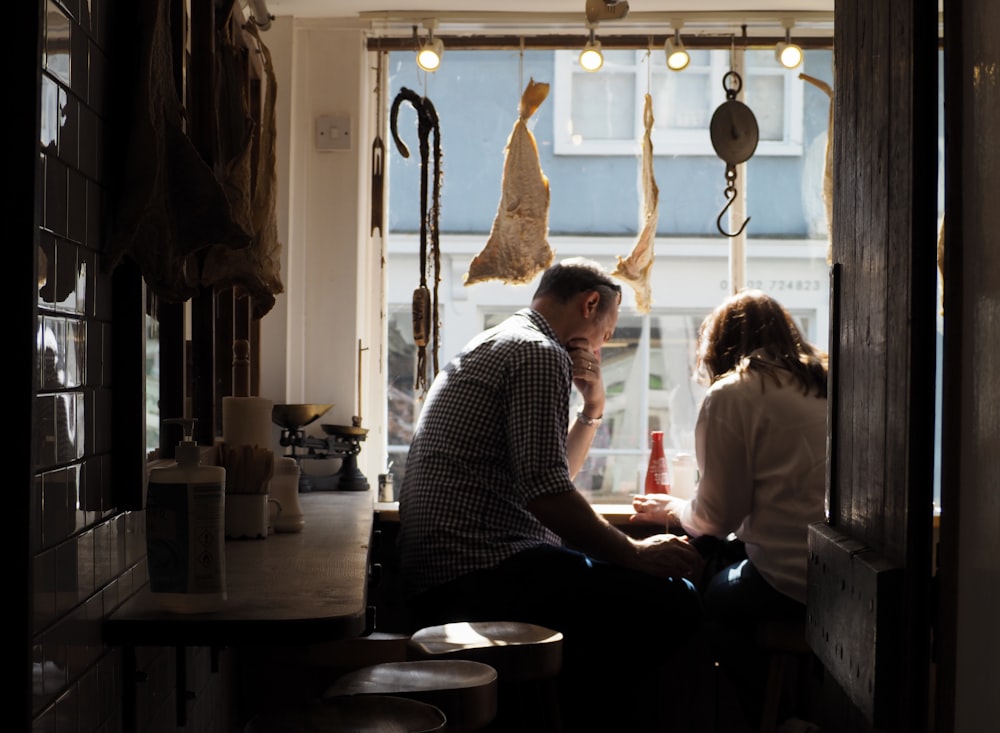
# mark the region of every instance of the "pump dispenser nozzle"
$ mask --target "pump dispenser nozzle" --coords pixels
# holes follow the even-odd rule
[[[178,445],[175,451],[175,458],[177,463],[185,465],[197,465],[200,461],[200,451],[193,438],[193,430],[198,418],[168,418],[161,421],[165,425],[181,425],[183,434],[182,440]]]

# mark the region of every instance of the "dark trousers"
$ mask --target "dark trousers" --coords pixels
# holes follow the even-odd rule
[[[710,663],[716,663],[728,686],[733,692],[751,729],[757,731],[767,676],[768,660],[757,644],[757,631],[760,624],[776,621],[805,621],[805,605],[776,590],[763,578],[747,557],[743,543],[738,540],[723,540],[711,537],[700,537],[693,541],[706,560],[705,570],[700,584],[704,608],[702,634]]]
[[[695,586],[683,580],[661,579],[592,559],[584,554],[559,547],[541,546],[516,555],[492,569],[472,573],[422,593],[410,600],[409,609],[413,629],[455,621],[497,620],[530,622],[563,632],[563,671],[560,677],[561,714],[565,733],[587,733],[591,731],[627,731],[631,733],[672,729],[663,722],[671,716],[669,696],[672,676],[684,676],[682,640],[698,625],[702,608]]]

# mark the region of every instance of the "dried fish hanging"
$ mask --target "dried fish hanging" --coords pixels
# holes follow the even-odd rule
[[[551,85],[530,79],[520,98],[517,119],[505,146],[500,200],[487,242],[482,251],[473,258],[463,278],[465,286],[489,280],[499,280],[508,284],[528,284],[540,272],[549,266],[555,256],[548,242],[549,182],[541,168],[536,141],[526,122],[547,97]],[[522,38],[519,62],[519,89],[523,84],[524,40]]]
[[[617,266],[611,274],[629,284],[635,292],[637,312],[645,314],[650,311],[652,302],[651,291],[651,271],[654,260],[654,244],[658,220],[658,200],[659,190],[655,180],[652,135],[654,121],[652,97],[648,90],[652,83],[647,80],[647,92],[644,99],[644,132],[641,154],[640,182],[642,191],[642,199],[639,220],[639,234],[627,259],[617,255]],[[649,62],[650,54],[647,50],[647,69],[652,68]]]
[[[473,258],[464,277],[465,286],[489,280],[499,280],[507,284],[527,284],[552,263],[555,255],[547,239],[550,196],[549,182],[541,168],[536,141],[526,122],[547,97],[551,85],[530,79],[520,99],[517,119],[505,147],[501,197],[488,240],[482,251]]]
[[[944,314],[945,259],[945,217],[943,214],[939,226],[939,233],[937,243],[938,292],[939,315],[943,316]]]
[[[405,158],[409,158],[409,150],[398,135],[397,122],[399,107],[403,101],[408,101],[417,112],[421,165],[420,205],[421,209],[420,238],[420,282],[413,295],[412,313],[413,321],[413,338],[418,350],[415,389],[426,391],[428,384],[426,349],[432,338],[433,342],[433,374],[438,372],[438,353],[440,340],[438,314],[438,287],[440,280],[440,254],[438,221],[440,208],[441,160],[440,133],[437,113],[431,101],[403,86],[394,100],[390,112],[390,130],[400,154]],[[428,248],[432,257],[433,295],[427,286],[428,264]],[[431,152],[429,140],[433,132],[433,171],[429,170],[428,163]],[[428,208],[428,190],[431,186],[431,204]]]
[[[833,89],[831,85],[822,80],[804,73],[800,73],[798,78],[811,84],[826,94],[829,99],[827,137],[824,158],[824,170],[822,191],[827,223],[828,239],[827,264],[832,264],[833,260],[832,255],[833,176],[833,144],[834,124]]]

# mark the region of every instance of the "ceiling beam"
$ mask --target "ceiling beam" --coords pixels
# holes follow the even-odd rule
[[[458,50],[556,50],[579,47],[586,39],[585,33],[578,36],[558,35],[534,35],[518,36],[514,35],[450,36],[435,31],[435,38],[441,39],[449,51]],[[682,34],[684,45],[690,49],[728,49],[734,41],[739,48],[774,50],[775,43],[785,40],[785,36],[753,37],[744,44],[742,36],[724,35],[712,36],[704,35],[688,37]],[[668,37],[673,38],[673,33],[648,35],[608,35],[597,33],[602,49],[661,49]],[[377,36],[368,38],[367,45],[368,50],[399,51],[417,50],[418,41],[412,37],[389,37]],[[833,49],[833,37],[794,37],[795,42],[805,50]]]
[[[796,39],[814,37],[830,40],[833,35],[833,14],[826,12],[748,12],[737,15],[719,12],[693,11],[681,13],[673,12],[634,12],[623,18],[592,25],[602,40],[616,36],[645,37],[652,34],[664,37],[680,27],[687,43],[689,37],[707,36],[715,39],[746,34],[751,38],[783,36],[785,27],[791,26]],[[472,36],[481,38],[510,36],[518,38],[566,36],[588,36],[590,27],[583,13],[515,13],[499,11],[459,11],[437,12],[372,11],[359,13],[359,20],[368,24],[371,34],[384,38],[412,35],[412,29],[428,21],[436,22],[435,36],[446,37]]]

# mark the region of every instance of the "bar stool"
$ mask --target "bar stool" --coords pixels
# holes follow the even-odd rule
[[[792,699],[793,709],[798,714],[802,692],[800,680],[808,662],[813,655],[806,638],[805,624],[801,622],[771,622],[763,624],[758,628],[757,641],[759,648],[769,656],[768,677],[762,709],[760,733],[774,733],[779,722],[778,717],[780,704],[787,691]]]
[[[490,666],[476,661],[454,659],[393,662],[386,662],[362,668],[346,673],[333,682],[324,692],[323,699],[330,700],[346,696],[389,695],[409,698],[435,706],[445,714],[448,733],[460,733],[481,730],[494,720],[497,712],[497,671]]]
[[[446,717],[441,710],[430,704],[402,697],[374,695],[337,698],[292,709],[260,714],[254,717],[244,728],[244,733],[432,733],[448,730]]]
[[[557,680],[562,667],[563,633],[545,627],[529,623],[502,621],[482,621],[478,622],[456,622],[422,628],[411,635],[407,647],[408,657],[416,660],[439,659],[466,659],[488,664],[498,672],[499,702],[497,720],[491,729],[523,732],[534,731],[555,732],[561,729],[557,688]]]

